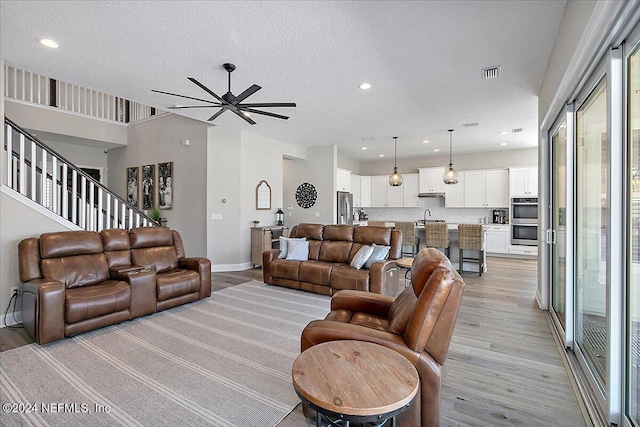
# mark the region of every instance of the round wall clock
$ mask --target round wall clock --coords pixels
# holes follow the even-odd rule
[[[298,204],[301,208],[307,209],[311,207],[315,204],[317,197],[317,192],[315,188],[312,184],[308,183],[303,183],[297,188],[295,196]]]

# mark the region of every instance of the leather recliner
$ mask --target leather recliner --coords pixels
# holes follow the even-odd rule
[[[415,401],[408,409],[397,417],[397,426],[439,426],[440,407],[441,370],[447,355],[465,284],[444,254],[433,248],[426,248],[417,255],[412,266],[412,285],[404,290],[397,298],[366,292],[351,290],[338,291],[331,299],[331,311],[324,320],[315,320],[307,325],[301,334],[301,351],[320,343],[335,340],[360,340],[379,344],[397,351],[409,360],[417,369],[420,379],[420,389]],[[304,406],[305,415],[312,416],[314,411]]]

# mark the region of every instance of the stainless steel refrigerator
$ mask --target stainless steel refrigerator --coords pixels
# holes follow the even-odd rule
[[[353,225],[353,194],[346,192],[337,192],[337,224],[342,224]]]

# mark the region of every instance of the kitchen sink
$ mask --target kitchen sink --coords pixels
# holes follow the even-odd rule
[[[427,220],[421,220],[417,221],[418,224],[431,223],[443,223],[447,221],[443,219],[429,219]]]

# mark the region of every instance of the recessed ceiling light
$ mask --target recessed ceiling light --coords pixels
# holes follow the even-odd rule
[[[371,88],[371,84],[364,82],[366,83],[361,83],[358,87],[363,90],[366,90]]]
[[[384,157],[384,154],[379,154],[379,157]]]
[[[363,137],[360,139],[365,140],[373,140],[376,138],[372,136],[366,136],[368,137]]]
[[[508,131],[500,131],[499,134],[501,135],[505,135],[509,133]]]
[[[428,141],[430,140],[423,140],[422,143],[426,143],[425,144],[430,142]]]
[[[367,147],[363,147],[360,149],[364,150],[367,150]]]
[[[56,42],[50,39],[44,38],[38,40],[40,44],[50,48],[58,48],[59,46]]]
[[[436,148],[437,149],[432,150],[435,152],[439,152],[440,150]]]
[[[503,142],[498,145],[502,146],[505,146],[509,143],[505,142]]]

